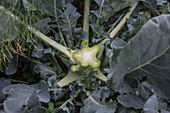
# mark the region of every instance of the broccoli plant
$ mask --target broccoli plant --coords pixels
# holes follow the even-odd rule
[[[0,111],[10,113],[58,113],[62,112],[67,113],[74,113],[78,112],[83,113],[105,113],[140,112],[149,113],[167,112],[170,98],[170,64],[170,17],[169,2],[165,0],[86,0],[82,1],[74,0],[16,0],[0,0],[0,72]]]

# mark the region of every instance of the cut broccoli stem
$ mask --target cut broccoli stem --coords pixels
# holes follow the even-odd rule
[[[84,67],[91,66],[94,70],[98,70],[99,67],[101,63],[101,61],[96,58],[96,56],[100,49],[100,46],[98,45],[96,45],[90,48],[91,47],[85,47],[78,51],[73,52],[72,56],[74,60],[78,63],[80,63],[80,65]]]

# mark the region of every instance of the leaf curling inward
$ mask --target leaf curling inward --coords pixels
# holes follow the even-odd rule
[[[154,89],[157,94],[163,97],[170,98],[170,74],[169,76],[170,70],[170,42],[170,31],[170,15],[162,15],[157,17],[156,17],[149,20],[143,27],[139,32],[138,34],[133,37],[130,41],[121,51],[117,59],[117,63],[114,69],[114,73],[112,77],[111,88],[117,91],[118,91],[123,88],[123,84],[125,84],[124,79],[125,75],[130,73],[132,77],[134,72],[139,71],[139,70],[147,75],[149,79],[152,83]],[[136,76],[140,77],[140,76],[139,72]]]

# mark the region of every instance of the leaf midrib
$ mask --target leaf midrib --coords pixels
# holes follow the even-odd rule
[[[157,59],[159,57],[160,57],[166,53],[170,48],[170,46],[168,46],[168,48],[164,50],[161,54],[157,56],[143,64],[138,66],[135,68],[129,71],[128,73],[130,73],[141,68],[146,65]]]

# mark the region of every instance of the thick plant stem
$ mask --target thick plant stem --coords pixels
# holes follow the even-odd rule
[[[108,33],[112,32],[112,31],[114,28],[122,18],[124,14],[122,14],[116,21],[108,31]]]
[[[107,82],[108,80],[108,79],[99,69],[96,73],[96,77],[102,81]]]
[[[65,47],[63,45],[59,44],[45,35],[43,34],[39,31],[38,31],[32,27],[27,25],[26,26],[28,29],[29,30],[34,34],[37,36],[42,40],[47,43],[51,46],[58,50],[59,51],[66,55],[70,58],[71,58],[71,53],[72,53],[70,49],[70,51]]]
[[[90,7],[90,0],[85,0],[85,4],[84,13],[84,17],[83,30],[84,31],[89,34],[89,21]],[[86,46],[90,45],[89,44],[89,39],[83,40],[86,42],[87,40]]]
[[[133,11],[136,7],[138,5],[139,1],[135,1],[137,2],[128,10],[131,10],[127,13],[126,14],[120,22],[113,30],[110,34],[110,37],[113,38],[116,36],[116,35],[120,30],[126,22],[128,18],[129,18]]]
[[[90,0],[85,0],[85,4],[84,13],[84,18],[83,31],[87,32],[89,35],[89,12],[90,4]]]
[[[51,46],[58,50],[59,51],[64,54],[71,59],[72,59],[72,55],[71,57],[73,51],[68,49],[69,48],[64,47],[63,45],[59,44],[45,35],[43,34],[39,31],[32,27],[28,25],[27,25],[16,16],[12,13],[11,12],[6,10],[3,6],[0,6],[0,10],[6,11],[4,12],[7,14],[15,20],[19,21],[22,25],[23,25],[31,32],[42,40],[47,43]]]
[[[109,42],[110,38],[106,38],[101,42],[99,44],[100,48],[99,52],[97,56],[97,58],[100,58],[102,56],[105,46],[104,45],[108,40]]]
[[[71,83],[75,81],[76,81],[76,74],[70,71],[68,74],[69,75],[65,75],[67,76],[58,82],[56,83],[61,87],[62,87],[66,86]]]

